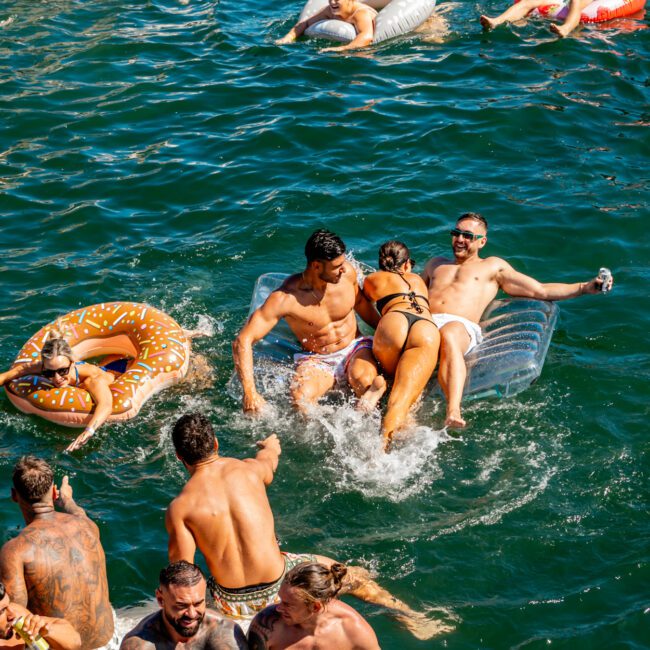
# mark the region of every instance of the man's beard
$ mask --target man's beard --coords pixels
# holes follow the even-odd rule
[[[188,621],[182,617],[178,619],[169,618],[163,609],[163,614],[168,623],[172,626],[177,633],[186,638],[195,636],[198,632],[204,617],[202,613],[199,618]]]

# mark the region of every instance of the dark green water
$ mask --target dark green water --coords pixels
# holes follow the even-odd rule
[[[384,648],[646,648],[648,644],[648,468],[650,252],[647,235],[650,73],[647,22],[641,18],[586,29],[560,43],[549,37],[543,20],[482,35],[477,14],[502,11],[501,1],[445,5],[449,31],[440,44],[409,37],[353,57],[319,55],[313,42],[280,49],[272,45],[301,7],[298,2],[86,2],[21,0],[0,5],[2,59],[0,73],[1,363],[8,366],[25,340],[44,322],[84,304],[123,299],[146,301],[167,311],[184,325],[211,327],[214,336],[195,345],[214,367],[215,387],[200,393],[178,386],[152,399],[133,422],[106,427],[83,453],[63,455],[72,432],[18,413],[4,397],[0,406],[1,524],[8,539],[22,522],[8,496],[11,466],[22,452],[43,455],[71,477],[76,496],[101,527],[113,603],[118,609],[151,598],[167,550],[162,513],[185,479],[169,441],[170,426],[188,408],[210,412],[226,455],[251,455],[256,440],[276,431],[285,449],[270,495],[284,549],[320,552],[377,570],[384,585],[419,609],[444,608],[457,631],[434,641],[418,643],[384,614],[362,605]],[[243,323],[254,281],[261,272],[301,269],[303,243],[314,228],[325,226],[341,234],[358,259],[374,264],[378,245],[393,236],[406,240],[419,262],[449,249],[448,225],[465,210],[479,210],[491,221],[489,251],[544,281],[586,281],[604,264],[616,273],[614,293],[565,302],[542,376],[536,385],[513,400],[474,402],[467,409],[470,427],[452,441],[440,433],[442,405],[428,402],[417,416],[421,427],[408,444],[387,459],[377,452],[379,419],[361,419],[347,407],[325,406],[317,419],[305,426],[278,397],[275,417],[255,423],[245,418],[224,389],[232,370],[230,342]]]

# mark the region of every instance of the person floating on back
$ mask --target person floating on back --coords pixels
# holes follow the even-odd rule
[[[552,0],[520,0],[512,5],[504,12],[495,18],[491,18],[485,15],[481,15],[479,20],[485,30],[493,29],[502,24],[508,22],[514,22],[522,19],[532,11],[537,8],[547,5],[552,4]],[[568,0],[569,10],[566,18],[563,24],[559,25],[553,22],[550,26],[550,30],[560,37],[565,37],[573,31],[579,23],[582,10],[595,0]]]
[[[482,341],[482,332],[478,323],[485,309],[495,297],[500,289],[511,296],[556,301],[584,295],[601,293],[603,282],[598,277],[589,281],[569,284],[561,283],[542,283],[517,271],[506,261],[497,257],[480,258],[479,253],[487,243],[487,220],[478,213],[464,213],[457,221],[454,228],[450,230],[454,258],[435,257],[428,261],[422,275],[428,289],[429,304],[433,321],[439,327],[441,338],[440,363],[438,377],[447,401],[446,426],[463,427],[467,424],[461,415],[461,401],[467,372],[464,356]],[[611,277],[606,288],[611,288],[613,281]]]

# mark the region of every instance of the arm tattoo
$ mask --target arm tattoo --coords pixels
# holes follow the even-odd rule
[[[268,650],[273,628],[279,617],[276,610],[276,606],[274,605],[265,609],[255,617],[249,629],[248,636],[249,650]]]

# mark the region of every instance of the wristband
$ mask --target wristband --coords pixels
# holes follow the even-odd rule
[[[89,426],[85,429],[84,433],[90,434],[90,436],[94,435],[94,434],[96,430],[94,426]]]

